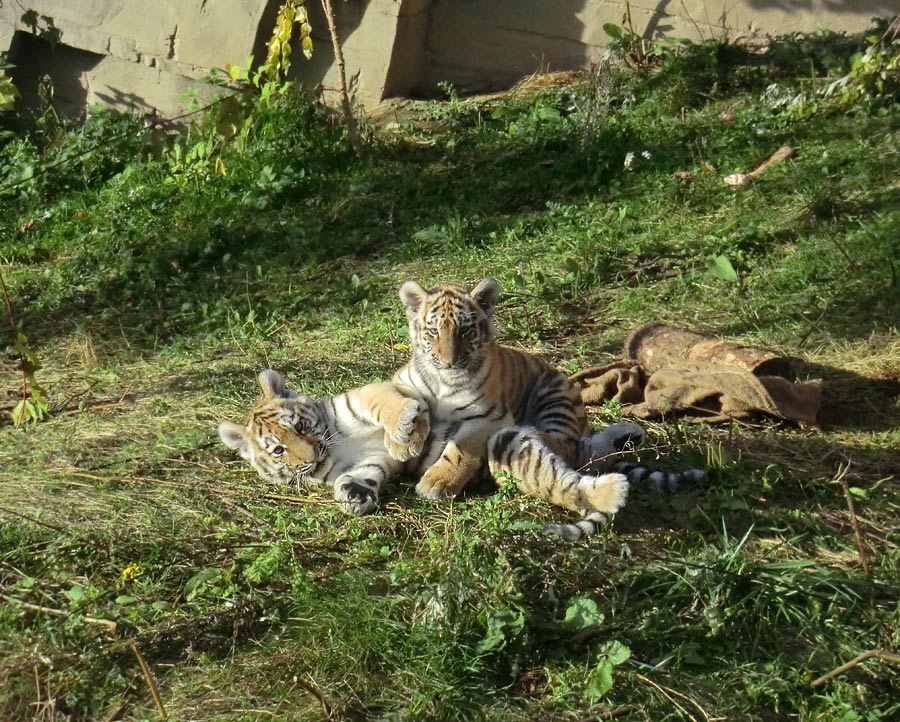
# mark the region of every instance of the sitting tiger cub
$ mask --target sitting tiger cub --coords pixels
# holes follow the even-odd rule
[[[378,504],[382,482],[400,473],[405,462],[419,454],[429,434],[430,424],[427,408],[420,400],[402,395],[389,383],[367,385],[320,401],[314,401],[289,389],[281,375],[272,370],[263,370],[258,379],[264,398],[252,409],[244,426],[225,421],[218,426],[219,436],[226,445],[238,451],[256,470],[263,479],[286,484],[298,484],[308,480],[323,482],[334,487],[334,497],[350,512],[357,515],[368,513]]]
[[[453,498],[487,464],[493,476],[504,470],[516,478],[519,490],[567,508],[589,514],[579,525],[549,528],[550,532],[576,538],[605,520],[603,513],[615,513],[624,504],[628,490],[628,477],[619,473],[581,473],[575,469],[588,462],[599,447],[609,446],[607,436],[598,441],[589,435],[585,409],[579,393],[566,376],[535,355],[497,344],[493,316],[500,288],[495,278],[487,278],[471,290],[457,284],[443,284],[427,290],[410,280],[399,291],[408,317],[412,357],[394,376],[394,383],[403,393],[423,398],[429,405],[432,427],[448,429],[437,459],[430,464],[416,487],[419,494],[427,498]],[[635,424],[628,425],[636,438],[643,439],[643,431]]]

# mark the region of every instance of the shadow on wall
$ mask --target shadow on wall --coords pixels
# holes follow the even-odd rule
[[[492,2],[460,2],[456,0],[433,0],[427,36],[424,68],[416,92],[421,95],[432,96],[439,94],[437,83],[450,82],[463,94],[503,89],[536,72],[586,68],[592,62],[592,47],[583,41],[585,27],[579,15],[585,8],[588,0],[559,0],[549,3],[544,0],[496,0]]]
[[[11,77],[22,95],[20,108],[38,109],[41,104],[39,93],[42,77],[49,76],[52,82],[54,106],[65,115],[77,117],[85,112],[88,93],[86,76],[103,59],[101,55],[61,44],[52,49],[46,42],[26,32],[16,32],[10,45],[9,59],[15,66]]]

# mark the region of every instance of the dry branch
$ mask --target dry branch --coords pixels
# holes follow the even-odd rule
[[[328,26],[332,42],[336,62],[338,66],[340,89],[341,106],[350,144],[353,150],[358,156],[361,152],[361,144],[356,119],[354,115],[348,91],[344,58],[337,30],[334,12],[331,0],[321,0],[322,5]]]
[[[848,662],[823,675],[810,683],[813,688],[820,686],[864,662],[869,659],[876,658],[884,662],[895,664],[900,664],[900,655],[882,650],[867,650]]]
[[[0,594],[0,599],[7,602],[28,610],[42,613],[54,616],[66,618],[73,616],[70,612],[54,608],[33,604],[17,598],[1,593]],[[82,618],[85,623],[90,624],[104,626],[108,628],[114,634],[117,630],[117,622],[110,620],[85,616]]]
[[[860,561],[864,574],[869,581],[871,581],[870,571],[868,561],[868,556],[862,531],[859,524],[855,509],[855,505],[845,477],[850,467],[849,461],[845,466],[839,467],[838,473],[836,478],[842,489],[848,509],[858,551]]]
[[[141,671],[158,711],[164,720],[168,719],[167,713],[163,704],[156,680],[146,660],[134,640],[130,640],[129,644],[139,664]]]

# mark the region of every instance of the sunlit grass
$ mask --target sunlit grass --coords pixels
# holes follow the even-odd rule
[[[896,671],[875,659],[814,690],[809,682],[867,649],[900,647],[897,585],[900,446],[900,265],[900,111],[897,106],[789,116],[760,99],[770,79],[750,61],[720,85],[675,63],[679,83],[623,71],[590,131],[578,109],[595,85],[568,76],[564,86],[540,78],[505,101],[422,104],[399,132],[374,131],[362,159],[347,153],[338,129],[298,97],[261,114],[247,150],[222,153],[227,172],[173,184],[161,160],[135,160],[122,147],[75,184],[67,175],[3,200],[0,213],[15,233],[0,250],[18,321],[43,364],[37,375],[51,394],[50,418],[24,431],[7,424],[20,383],[11,351],[4,360],[0,460],[0,717],[25,720],[152,719],[162,716],[130,641],[150,665],[169,719],[263,720],[828,719],[887,719],[898,713]],[[801,376],[826,380],[821,429],[652,423],[644,460],[669,468],[707,463],[709,483],[672,498],[637,488],[611,527],[575,546],[540,537],[541,524],[569,517],[541,502],[484,490],[447,505],[417,500],[409,480],[388,485],[382,509],[359,520],[343,515],[323,489],[280,489],[260,482],[214,435],[218,420],[239,420],[255,397],[255,372],[274,366],[310,395],[322,396],[389,375],[405,360],[406,325],[396,293],[404,279],[478,281],[490,273],[504,286],[498,319],[502,341],[540,353],[569,371],[618,358],[626,332],[640,322],[661,320],[776,349],[793,358]],[[725,174],[750,169],[785,143],[798,155],[743,190],[721,183]],[[632,657],[614,666],[612,690],[594,696],[612,641],[628,646]],[[573,632],[566,611],[582,597],[595,601],[598,614]],[[709,258],[727,255],[740,280],[729,284],[709,274]],[[651,152],[628,170],[625,153]],[[614,416],[609,410],[591,415],[598,428]],[[775,62],[782,85],[797,83]]]

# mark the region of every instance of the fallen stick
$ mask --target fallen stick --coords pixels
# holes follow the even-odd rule
[[[876,658],[884,662],[896,664],[900,664],[900,655],[882,650],[877,649],[873,650],[867,650],[848,662],[823,675],[811,682],[811,687],[815,688],[820,686],[864,662],[869,659]]]
[[[59,617],[67,618],[73,616],[70,612],[63,610],[33,604],[17,598],[0,593],[0,599],[28,610]],[[85,623],[103,626],[107,627],[113,634],[117,631],[117,623],[111,620],[86,616],[83,619]]]
[[[167,720],[168,716],[161,697],[156,679],[144,657],[134,640],[129,640],[130,646],[139,664],[141,671],[149,690],[155,705],[163,720]]]
[[[849,460],[846,465],[839,468],[836,480],[839,484],[843,492],[847,506],[858,552],[860,562],[866,579],[871,583],[871,579],[865,542],[857,517],[854,503],[845,476],[850,467]]]
[[[789,146],[782,146],[765,161],[752,171],[745,173],[737,173],[724,177],[724,182],[730,185],[741,186],[749,185],[752,181],[757,179],[761,174],[770,168],[781,163],[790,158],[796,155],[796,150]]]

